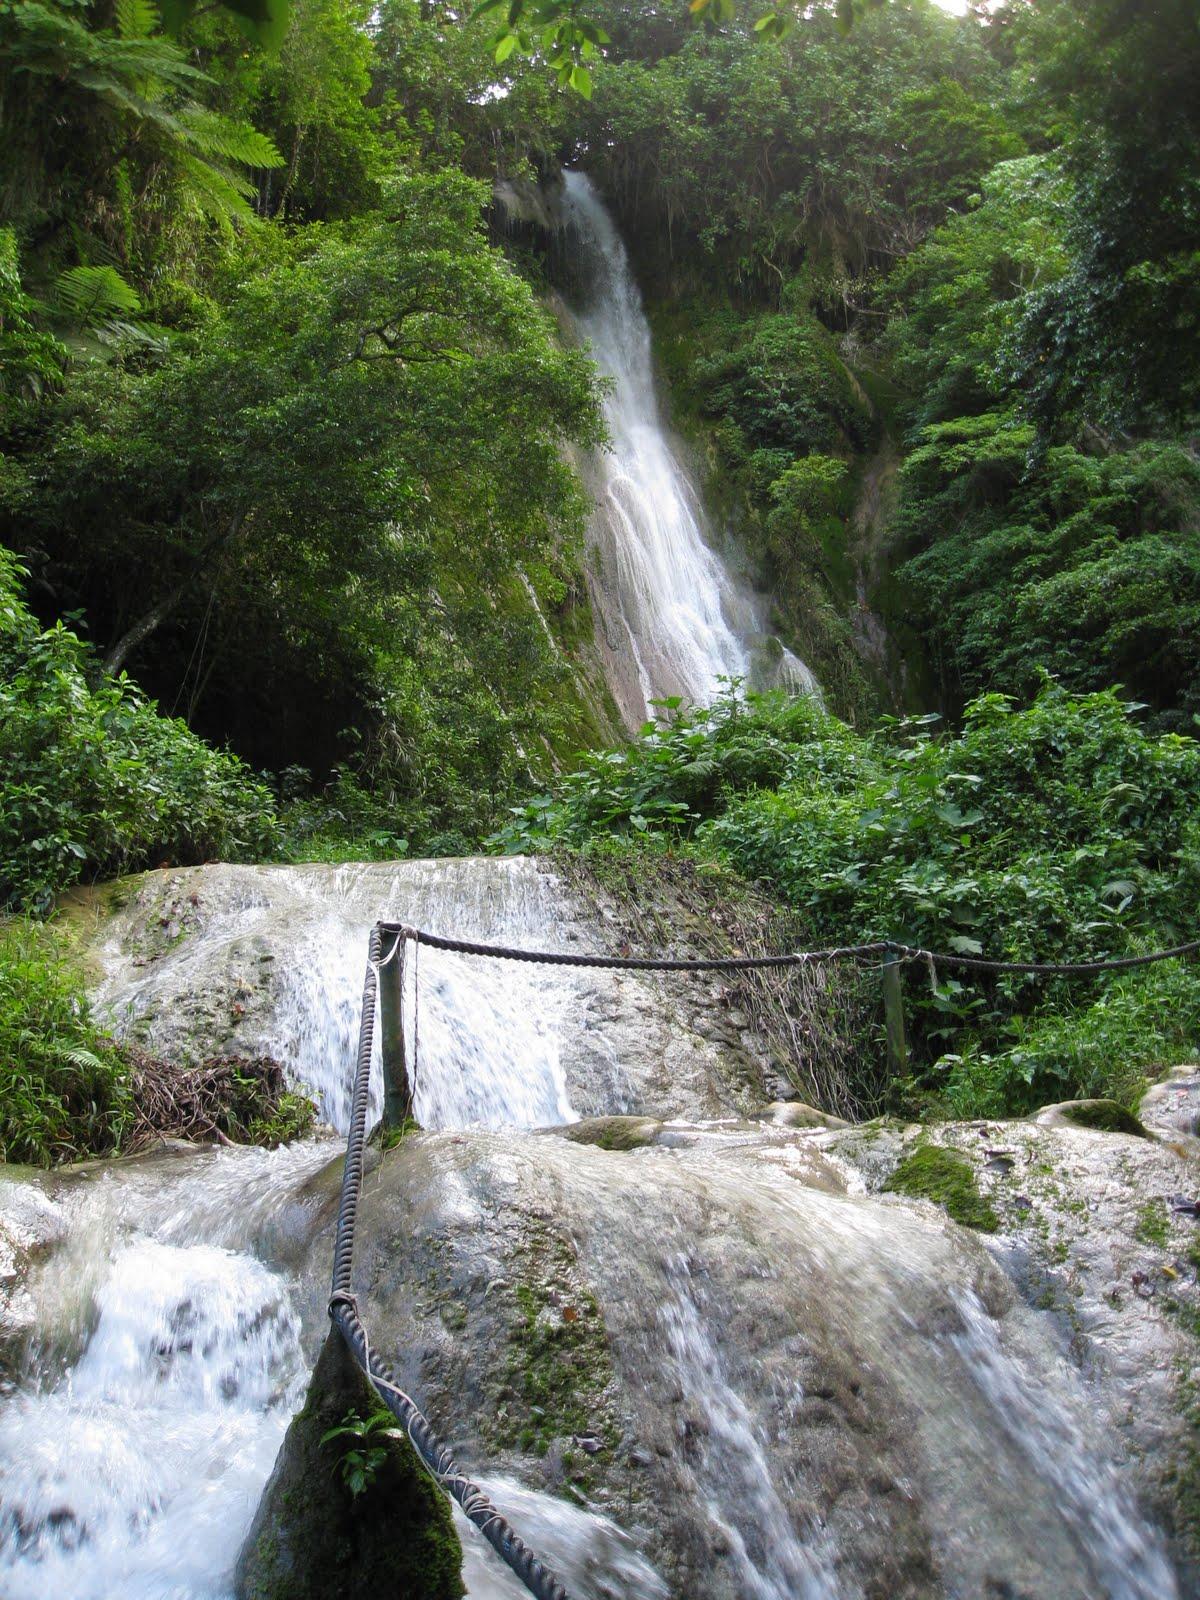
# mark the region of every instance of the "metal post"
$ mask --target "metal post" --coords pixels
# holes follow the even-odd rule
[[[898,957],[892,955],[882,966],[882,981],[889,1073],[895,1076],[903,1076],[907,1071],[907,1053],[901,975],[901,963]]]
[[[407,1067],[403,1020],[404,940],[401,936],[394,955],[379,968],[379,991],[381,1026],[381,1053],[384,1085],[383,1124],[385,1129],[401,1128],[412,1115],[412,1098]]]

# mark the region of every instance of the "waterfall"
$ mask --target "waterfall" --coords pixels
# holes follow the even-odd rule
[[[477,1372],[514,1357],[497,1310],[533,1257],[576,1284],[543,1307],[553,1319],[592,1294],[609,1336],[630,1499],[571,1506],[550,1461],[478,1444],[480,1396],[464,1384],[439,1397],[468,1466],[493,1467],[496,1503],[568,1579],[573,1600],[863,1600],[899,1549],[921,1597],[1039,1594],[1062,1600],[1169,1600],[1178,1593],[1160,1538],[1141,1517],[1076,1370],[975,1238],[934,1216],[844,1190],[818,1142],[771,1126],[703,1121],[703,1044],[670,1019],[678,980],[491,962],[423,950],[418,1016],[409,983],[409,1038],[420,1034],[417,1110],[435,1128],[374,1168],[363,1196],[358,1267],[367,1322],[423,1393],[426,1356],[446,1346],[446,1308]],[[339,1143],[325,1138],[278,1150],[175,1151],[31,1184],[0,1175],[0,1246],[22,1205],[47,1224],[46,1247],[26,1252],[20,1293],[29,1311],[20,1379],[0,1401],[0,1595],[25,1600],[58,1593],[76,1600],[229,1600],[232,1566],[323,1333]],[[585,950],[613,945],[602,915],[531,861],[495,859],[324,867],[215,867],[150,874],[129,888],[92,948],[105,970],[97,1001],[154,1049],[179,1049],[178,1021],[199,995],[235,1022],[240,1048],[279,1053],[339,1119],[351,1064],[367,927],[379,915],[502,944]],[[526,1129],[592,1112],[652,1109],[676,1093],[680,1110],[655,1147],[624,1153]],[[520,1590],[471,1531],[464,1531],[471,1600],[514,1600]],[[668,1586],[649,1556],[675,1561]]]
[[[817,683],[805,665],[766,634],[758,602],[733,577],[708,540],[702,504],[663,423],[654,385],[650,331],[622,239],[588,177],[567,171],[561,210],[563,224],[583,288],[570,320],[610,384],[602,403],[611,447],[584,462],[584,474],[593,496],[591,588],[608,681],[625,722],[634,729],[647,719],[650,700],[677,695],[687,704],[705,704],[719,692],[722,677],[815,693]]]
[[[229,1570],[293,1411],[302,1403],[307,1370],[291,1283],[255,1256],[271,1218],[329,1155],[329,1145],[303,1145],[271,1154],[237,1149],[114,1174],[69,1191],[63,1205],[66,1243],[36,1280],[37,1322],[22,1384],[0,1412],[0,1592],[9,1600],[113,1600],[227,1600]]]

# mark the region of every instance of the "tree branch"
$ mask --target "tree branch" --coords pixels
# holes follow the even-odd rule
[[[236,536],[244,522],[246,513],[240,510],[220,532],[212,536],[202,547],[189,570],[177,584],[143,613],[111,646],[102,663],[103,671],[113,675],[119,673],[132,653],[171,615],[204,571],[213,556]]]

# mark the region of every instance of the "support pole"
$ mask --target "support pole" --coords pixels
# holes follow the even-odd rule
[[[384,1085],[383,1124],[385,1129],[401,1128],[412,1115],[412,1097],[407,1067],[403,1020],[403,997],[405,941],[401,935],[393,957],[379,968],[379,992],[381,1027],[381,1053]]]
[[[901,976],[901,963],[898,957],[894,956],[885,961],[881,969],[889,1072],[893,1077],[906,1075],[908,1062]]]

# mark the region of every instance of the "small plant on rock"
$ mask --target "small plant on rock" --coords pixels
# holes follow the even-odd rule
[[[322,1446],[347,1441],[335,1469],[353,1499],[368,1491],[387,1458],[387,1446],[380,1441],[401,1436],[389,1411],[379,1410],[365,1418],[354,1411],[347,1412],[341,1423],[323,1434],[320,1442]]]

